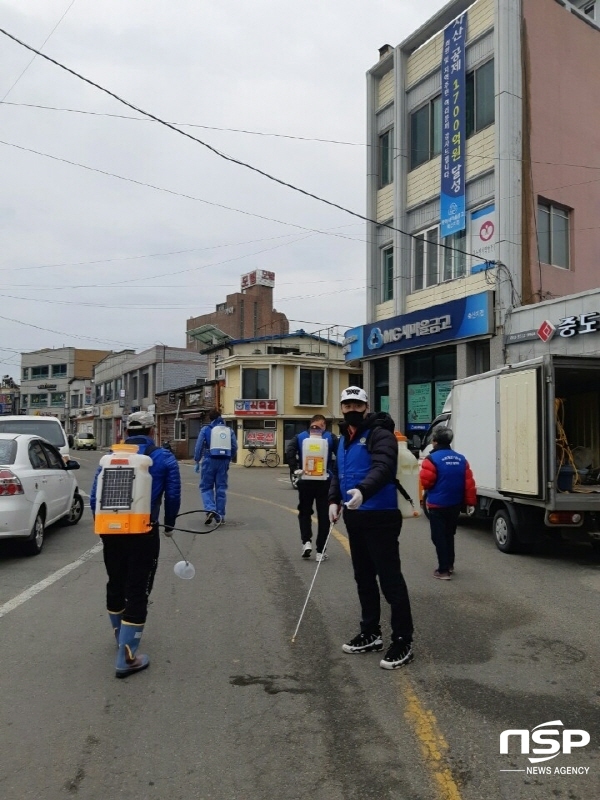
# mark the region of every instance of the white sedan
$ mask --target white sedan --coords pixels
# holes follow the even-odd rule
[[[10,433],[0,433],[0,538],[19,538],[24,540],[24,548],[29,555],[38,555],[42,550],[46,526],[61,520],[68,525],[77,524],[82,517],[84,505],[72,470],[79,469],[79,462],[72,460],[65,462],[57,448],[44,439],[34,435]]]

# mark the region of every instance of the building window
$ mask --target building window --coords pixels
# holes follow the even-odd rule
[[[35,408],[48,407],[48,397],[47,393],[42,393],[40,394],[30,394],[30,407]]]
[[[355,386],[363,388],[363,373],[349,373],[348,378],[349,383],[347,384],[350,386]]]
[[[28,396],[26,393],[25,395],[21,395],[21,406],[22,408],[26,408],[28,404]]]
[[[142,376],[142,398],[149,398],[149,372],[143,372],[141,378]]]
[[[138,401],[138,376],[131,376],[131,397],[133,401]]]
[[[393,299],[393,282],[394,278],[393,257],[393,247],[388,247],[382,251],[382,303]]]
[[[242,399],[269,399],[269,369],[245,368],[242,371]]]
[[[59,407],[57,406],[63,407],[66,402],[66,393],[62,392],[52,392],[50,395],[50,405],[54,407]]]
[[[443,261],[442,280],[445,281],[463,277],[466,273],[466,230],[463,230],[444,238],[443,243],[445,247],[441,248]]]
[[[82,401],[81,403],[82,398],[80,394],[76,393],[78,394],[71,394],[71,400],[70,398],[71,408],[74,408],[72,409],[81,408],[82,406]]]
[[[113,400],[113,385],[112,380],[103,384],[103,394],[104,402],[108,402]]]
[[[34,380],[42,378],[47,378],[49,374],[49,368],[46,364],[46,366],[39,366],[31,368],[31,379]]]
[[[412,113],[410,120],[411,144],[411,164],[409,168],[413,169],[430,160],[441,153],[442,143],[442,112],[441,95],[439,95]]]
[[[374,411],[389,412],[390,387],[389,384],[389,361],[386,357],[382,359],[378,359],[373,362],[373,374],[375,395],[373,409]]]
[[[393,182],[393,129],[390,129],[379,137],[379,165],[378,169],[379,177],[379,189]]]
[[[28,380],[29,378],[29,368],[23,368],[22,371],[22,380]]]
[[[563,268],[568,269],[570,265],[569,252],[569,210],[554,205],[545,201],[538,200],[538,257],[541,262]]]
[[[324,405],[324,394],[325,374],[323,369],[313,369],[299,368],[299,405],[321,406]]]
[[[439,229],[436,225],[435,227],[416,235],[413,241],[413,291],[417,291],[434,285],[438,283],[438,251]]]
[[[175,419],[174,436],[175,440],[183,440],[187,439],[186,424],[185,420],[181,419]]]
[[[492,59],[477,69],[467,74],[466,79],[466,133],[468,137],[494,123],[495,115],[494,76],[494,60]]]
[[[67,377],[67,364],[54,364],[51,368],[51,373],[52,377]]]

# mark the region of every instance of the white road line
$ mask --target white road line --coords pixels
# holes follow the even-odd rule
[[[59,580],[66,575],[80,566],[101,551],[103,542],[99,542],[75,561],[67,565],[31,587],[4,604],[0,606],[0,618],[4,616]]]

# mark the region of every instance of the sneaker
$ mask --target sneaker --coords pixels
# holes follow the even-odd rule
[[[213,523],[215,516],[216,515],[212,512],[208,512],[205,521],[204,525],[209,525]]]
[[[448,570],[448,572],[440,572],[439,570],[435,570],[433,574],[434,577],[441,580],[451,580],[451,574]]]
[[[323,561],[328,559],[328,555],[324,552],[322,553],[318,553],[317,551],[316,557],[316,561],[319,562]]]
[[[309,540],[303,544],[302,554],[302,558],[306,559],[310,558],[310,557],[312,553],[312,544]]]
[[[454,573],[454,567],[450,567],[448,570],[448,573],[451,575],[455,574]]]
[[[410,662],[413,658],[412,643],[407,643],[402,640],[392,642],[379,666],[384,669],[396,669]]]
[[[373,651],[379,651],[383,649],[383,642],[380,633],[373,633],[369,634],[361,633],[343,645],[342,648],[344,652],[353,654],[356,653],[365,653]]]

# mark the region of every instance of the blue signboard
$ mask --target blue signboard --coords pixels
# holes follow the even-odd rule
[[[343,342],[343,353],[346,361],[356,360],[362,358],[364,354],[363,347],[363,327],[361,326],[346,331]]]
[[[482,292],[425,309],[363,326],[364,356],[372,356],[414,349],[420,347],[435,345],[445,342],[493,333],[493,292]],[[350,359],[346,353],[346,361]]]
[[[466,98],[465,45],[467,16],[463,14],[444,29],[444,38],[442,68],[442,156],[441,160],[440,231],[442,238],[466,229],[465,196]]]

